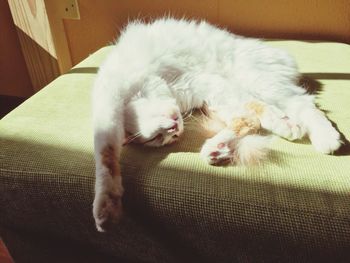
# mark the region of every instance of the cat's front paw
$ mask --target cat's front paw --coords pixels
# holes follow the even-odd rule
[[[122,191],[114,192],[110,191],[105,193],[96,194],[95,199],[93,205],[93,214],[95,221],[96,227],[99,232],[105,232],[109,225],[113,224],[118,222],[122,216],[123,212],[122,205]]]
[[[208,164],[213,165],[217,165],[226,164],[231,162],[234,155],[234,140],[236,137],[233,131],[225,129],[220,132],[213,137],[207,140],[202,147],[201,152],[200,150],[200,155]]]

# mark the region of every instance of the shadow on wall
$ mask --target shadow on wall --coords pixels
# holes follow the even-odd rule
[[[23,97],[28,97],[33,94],[33,90],[27,70],[23,55],[16,30],[16,26],[14,25],[8,3],[8,1],[0,1],[0,30],[1,34],[0,39],[0,95]]]

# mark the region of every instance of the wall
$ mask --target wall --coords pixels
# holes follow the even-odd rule
[[[137,18],[148,19],[152,17],[161,16],[165,14],[170,14],[180,16],[186,15],[188,17],[205,18],[215,23],[216,13],[212,11],[216,9],[216,3],[212,0],[191,1],[187,0],[150,0],[146,1],[140,0],[116,1],[112,0],[97,1],[93,0],[79,0],[80,20],[65,20],[64,23],[68,41],[69,43],[73,64],[75,64],[85,57],[99,48],[113,42],[117,36],[118,31],[126,24],[128,20]]]
[[[8,2],[4,0],[0,0],[0,95],[4,95],[22,97],[27,97],[33,94],[33,91],[23,56],[14,24],[13,23],[8,4]]]
[[[148,20],[165,15],[190,18],[205,19],[212,23],[225,27],[234,32],[242,35],[265,38],[277,38],[338,41],[350,43],[350,2],[346,0],[249,0],[200,0],[146,0],[66,0],[62,1],[46,0],[8,0],[10,5],[17,28],[13,25],[6,0],[0,0],[0,46],[0,68],[1,80],[0,94],[6,94],[20,96],[28,96],[32,94],[32,87],[36,91],[44,86],[58,75],[66,72],[71,66],[76,64],[98,49],[113,42],[121,28],[130,20],[137,19]],[[78,1],[80,16],[79,20],[66,19],[66,12],[74,1]],[[27,64],[27,71],[24,65],[21,50],[24,50],[24,57]],[[28,71],[31,78],[32,86],[29,82]],[[18,36],[22,47],[19,46]]]
[[[350,43],[350,2],[347,0],[297,0],[290,1],[286,0],[258,0],[250,1],[250,6],[245,0],[220,0],[220,8],[219,12],[221,23],[226,24],[235,31],[244,34],[262,37],[277,37],[282,38],[305,39],[327,40],[345,42]]]
[[[249,36],[268,38],[310,39],[340,41],[350,43],[350,0],[292,0],[253,0],[249,1],[243,0],[204,0],[198,1],[190,0],[131,0],[125,1],[105,0],[101,1],[95,0],[78,0],[81,20],[65,20],[64,25],[67,36],[73,64],[77,63],[99,48],[111,42],[116,38],[118,30],[124,26],[128,20],[138,18],[145,19],[170,14],[179,17],[185,16],[187,17],[204,18],[213,23],[227,27],[234,32]]]

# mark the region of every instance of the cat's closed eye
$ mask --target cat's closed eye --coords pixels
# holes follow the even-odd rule
[[[161,140],[163,138],[163,134],[160,133],[156,135],[153,140]]]
[[[160,133],[158,134],[152,138],[144,142],[144,144],[145,144],[158,140],[162,140],[163,139],[163,135],[164,134]]]

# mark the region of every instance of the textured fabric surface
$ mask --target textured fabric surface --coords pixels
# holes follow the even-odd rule
[[[61,239],[94,249],[99,252],[137,262],[189,262],[306,261],[329,258],[340,261],[350,258],[350,152],[348,143],[334,156],[323,155],[316,152],[307,141],[291,142],[278,138],[271,143],[271,153],[262,165],[253,167],[215,167],[205,164],[200,158],[198,152],[204,140],[193,123],[186,126],[185,133],[179,143],[167,147],[156,149],[132,145],[125,147],[122,156],[122,172],[124,177],[126,214],[124,220],[106,235],[95,232],[91,211],[93,196],[94,171],[90,100],[90,89],[99,64],[110,51],[108,47],[97,52],[66,74],[60,77],[0,121],[0,224],[4,227],[24,229],[30,232]],[[317,95],[317,102],[344,136],[344,141],[350,140],[350,46],[336,43],[315,43],[296,41],[269,41],[270,45],[279,46],[291,52],[296,58],[301,72],[306,74],[303,83]]]
[[[111,255],[107,255],[103,253],[99,253],[95,250],[88,246],[83,246],[83,245],[71,242],[65,238],[60,239],[56,237],[47,236],[44,234],[39,234],[36,232],[31,232],[23,229],[20,231],[10,228],[2,228],[0,225],[0,232],[8,247],[10,247],[10,253],[12,257],[16,259],[16,263],[22,262],[45,263],[47,262],[52,263],[78,263],[82,262],[87,263],[98,263],[96,262],[110,263],[123,262],[128,263],[127,261],[121,260]],[[0,256],[0,263],[6,263],[2,259]]]

